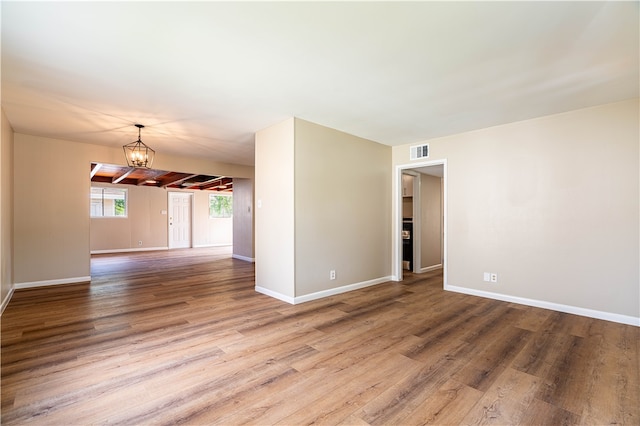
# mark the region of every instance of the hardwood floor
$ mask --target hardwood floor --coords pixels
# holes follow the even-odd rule
[[[218,248],[118,255],[102,255],[92,258],[92,284],[68,285],[16,291],[2,318],[2,424],[193,424],[348,424],[359,425],[468,424],[535,425],[584,424],[640,424],[639,328],[444,291],[440,272],[409,276],[403,283],[389,283],[294,306],[254,292],[254,265],[230,258],[228,248]]]

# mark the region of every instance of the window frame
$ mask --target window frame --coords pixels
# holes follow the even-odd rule
[[[208,201],[208,209],[209,209],[208,213],[209,219],[233,219],[233,193],[209,193]],[[231,198],[231,208],[228,216],[218,216],[212,215],[212,207],[211,203],[213,198],[218,196],[222,197]]]
[[[105,186],[91,186],[90,201],[90,219],[114,219],[128,218],[128,211],[129,213],[128,203],[129,197],[127,188],[117,188]],[[119,215],[116,214],[112,215],[105,215],[105,191],[121,191],[124,196],[124,215]],[[93,200],[98,198],[94,198],[94,190],[100,190],[101,197],[100,198],[100,202],[102,213],[101,215],[94,215]]]

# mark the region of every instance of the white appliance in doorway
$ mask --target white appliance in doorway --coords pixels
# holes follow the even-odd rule
[[[168,232],[169,236],[169,240],[168,244],[169,248],[189,248],[193,245],[191,244],[192,234],[191,228],[192,216],[192,194],[181,192],[169,192],[169,228]]]

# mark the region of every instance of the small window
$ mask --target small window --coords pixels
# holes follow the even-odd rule
[[[209,194],[209,218],[231,218],[233,213],[233,199],[232,195]]]
[[[91,217],[127,217],[127,190],[125,189],[101,187],[91,187]]]

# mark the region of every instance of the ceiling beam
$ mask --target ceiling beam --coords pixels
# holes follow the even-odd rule
[[[118,176],[114,176],[111,183],[116,184],[120,182],[126,178],[134,171],[135,171],[135,167],[132,167],[130,168],[122,174]]]
[[[191,186],[189,187],[197,186],[201,191],[210,187],[217,181],[224,178],[220,176],[216,176],[212,178],[201,182],[195,183]]]
[[[222,185],[231,185],[232,183],[232,178],[221,176],[221,177],[207,181],[205,185],[202,185],[200,189],[209,189],[221,186]]]
[[[189,183],[185,182],[180,186],[184,189],[191,189],[195,188],[200,189],[201,182],[195,182]]]
[[[187,180],[196,176],[198,176],[198,174],[191,174],[184,177],[179,177],[169,178],[166,180],[163,179],[162,183],[162,187],[166,187],[170,185],[176,185],[181,183],[186,180]]]
[[[216,181],[224,178],[224,176],[218,176],[216,177],[211,178],[213,179],[209,179],[200,183],[202,184],[200,185],[204,186]]]
[[[102,165],[101,163],[93,163],[91,164],[91,168],[90,179],[91,179],[95,176],[97,172],[101,169]]]

